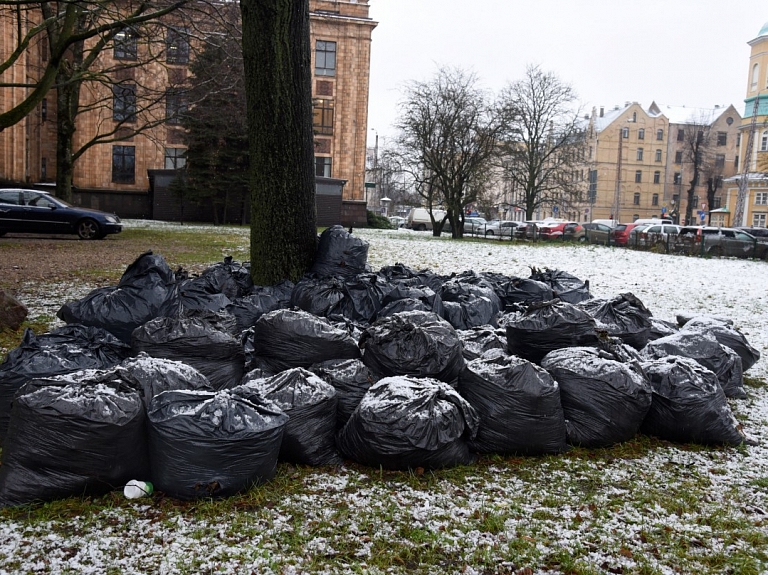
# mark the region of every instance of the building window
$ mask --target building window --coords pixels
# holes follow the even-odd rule
[[[316,134],[324,134],[326,135],[333,134],[334,112],[333,102],[330,100],[320,99],[315,101],[316,103],[313,109],[313,129]]]
[[[664,137],[664,133],[663,129],[658,129],[656,133],[656,139],[659,141],[663,141]]]
[[[315,157],[315,175],[322,177],[331,177],[331,157]]]
[[[336,72],[336,42],[324,41],[319,40],[316,42],[315,61],[315,74],[319,76],[335,76]]]
[[[655,161],[657,162],[661,162],[662,160],[662,151],[661,149],[657,149],[655,153]]]
[[[659,194],[653,194],[652,197],[652,206],[658,206],[659,204]]]
[[[681,173],[679,172],[675,172],[673,178],[673,184],[678,185],[682,184],[681,183]]]
[[[628,127],[624,127],[623,129],[622,127],[622,137],[625,138],[629,138],[629,129]]]
[[[47,120],[47,99],[43,98],[41,102],[41,121],[44,121],[43,122]]]
[[[695,194],[692,198],[692,208],[695,209],[696,209],[696,205],[697,207],[699,203],[699,197],[696,195]]]
[[[737,135],[736,144],[737,149],[741,144],[741,133],[738,133]]]
[[[135,183],[135,146],[112,146],[112,182],[117,183]]]
[[[725,155],[723,154],[717,154],[715,157],[715,167],[718,168],[723,168],[725,165]]]
[[[768,151],[768,130],[767,130],[762,133],[761,140],[761,151]]]
[[[640,193],[635,193],[633,197],[633,205],[640,205]]]
[[[184,155],[186,151],[184,148],[165,148],[165,169],[182,169],[186,164],[186,159]]]
[[[166,91],[166,122],[169,124],[180,124],[184,115],[188,109],[186,94],[185,94],[177,89],[170,89]]]
[[[41,161],[41,180],[44,181],[47,179],[47,158],[42,156]]]
[[[753,216],[752,227],[756,227],[763,228],[767,227],[767,216],[768,214],[764,213],[754,213]]]
[[[643,148],[638,148],[637,151],[637,161],[642,161],[643,159]]]
[[[660,171],[655,171],[654,174],[653,183],[655,184],[659,184],[660,182]]]
[[[721,208],[722,204],[722,200],[721,196],[716,196],[713,198],[713,202],[711,208],[712,210],[719,209]]]
[[[136,86],[132,84],[118,84],[112,86],[113,96],[113,119],[122,122],[131,122],[135,121],[136,107]]]
[[[644,140],[644,136],[645,130],[642,128],[641,127],[638,131],[638,139],[643,140]]]
[[[736,155],[734,161],[734,165],[736,170],[740,169],[739,168],[739,157],[740,156]]]
[[[190,49],[188,31],[184,28],[175,29],[170,27],[167,32],[166,41],[166,62],[174,64],[187,64],[189,60]]]
[[[676,150],[674,163],[676,164],[680,164],[682,163],[683,153],[682,151],[677,151]]]
[[[756,90],[757,88],[759,76],[759,67],[758,63],[755,63],[752,69],[752,73],[750,90]]]
[[[757,192],[755,195],[755,205],[768,205],[768,192]]]
[[[642,179],[642,172],[641,170],[637,170],[635,173],[635,183],[641,183]]]
[[[588,179],[589,183],[588,194],[588,198],[590,203],[595,203],[597,196],[597,190],[598,174],[597,170],[589,170]]]
[[[684,129],[678,129],[677,136],[677,141],[680,142],[684,141],[685,139],[685,133]]]
[[[718,132],[717,134],[717,138],[716,145],[719,146],[726,146],[727,144],[727,133],[725,132]]]
[[[128,60],[136,60],[138,52],[137,47],[138,43],[137,42],[138,35],[135,31],[129,28],[118,32],[114,37],[113,46],[113,56],[115,59]]]

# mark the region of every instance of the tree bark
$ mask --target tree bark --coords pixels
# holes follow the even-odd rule
[[[74,165],[73,151],[74,147],[74,135],[76,131],[76,120],[79,110],[79,98],[81,82],[72,79],[74,73],[73,68],[81,66],[83,53],[83,43],[79,42],[73,47],[72,59],[63,62],[57,74],[57,113],[56,117],[57,127],[56,152],[56,192],[58,197],[68,202],[72,202],[72,196]]]
[[[312,266],[317,241],[314,180],[309,31],[309,0],[241,0],[243,47],[250,154],[251,226],[251,275],[256,285],[271,285],[286,279],[297,280]]]

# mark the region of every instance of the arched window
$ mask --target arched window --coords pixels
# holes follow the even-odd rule
[[[756,63],[753,66],[752,71],[751,84],[750,89],[753,90],[757,89],[758,84],[759,72],[759,65],[760,64]]]

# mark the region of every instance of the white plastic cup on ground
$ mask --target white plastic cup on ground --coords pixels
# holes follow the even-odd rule
[[[151,482],[135,480],[130,480],[124,488],[124,496],[129,499],[135,499],[151,495],[153,492],[153,486]]]

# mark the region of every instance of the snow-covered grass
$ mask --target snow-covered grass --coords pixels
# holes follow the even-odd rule
[[[530,266],[564,269],[590,282],[592,293],[599,297],[632,291],[661,319],[674,320],[676,313],[700,312],[732,318],[763,356],[749,373],[748,400],[730,402],[745,431],[758,445],[721,449],[674,445],[644,437],[605,450],[576,449],[564,455],[532,458],[483,458],[476,466],[433,472],[394,473],[351,465],[335,469],[314,469],[280,465],[276,480],[241,496],[219,501],[183,503],[166,499],[127,501],[118,493],[93,500],[68,499],[35,508],[0,511],[0,573],[495,573],[526,573],[751,574],[768,573],[768,397],[763,381],[768,375],[768,311],[764,305],[768,286],[768,263],[692,258],[591,246],[537,245],[469,240],[458,242],[403,230],[355,232],[370,242],[369,262],[374,269],[398,262],[443,273],[484,270],[528,277]],[[53,316],[52,301],[31,305],[34,313]],[[59,295],[79,298],[87,286],[77,286],[77,293]]]

